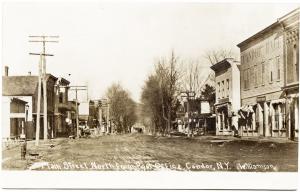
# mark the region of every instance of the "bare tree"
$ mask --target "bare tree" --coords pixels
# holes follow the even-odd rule
[[[201,64],[199,60],[195,60],[191,59],[189,60],[183,61],[181,65],[181,76],[180,81],[181,91],[191,91],[195,92],[196,95],[194,96],[199,97],[201,94],[201,86],[203,82],[202,69],[202,68]]]
[[[211,65],[213,65],[217,63],[226,58],[229,58],[234,57],[234,54],[231,49],[227,49],[221,48],[223,49],[214,50],[210,50],[205,53],[204,58],[208,60]]]
[[[221,48],[219,49],[213,50],[209,50],[205,52],[204,57],[209,63],[211,65],[213,65],[219,62],[224,59],[229,58],[235,58],[235,53],[230,49]],[[210,80],[214,81],[215,77],[215,73],[212,71],[211,71],[205,81],[210,81]],[[201,89],[203,89],[203,86],[208,83],[203,83]]]
[[[161,92],[162,111],[162,115],[163,119],[167,122],[167,127],[166,132],[168,135],[170,134],[172,125],[174,121],[174,114],[176,114],[176,110],[178,102],[177,101],[178,93],[179,95],[178,88],[178,84],[180,75],[178,68],[178,59],[175,55],[174,51],[172,51],[170,59],[161,59],[156,66],[156,72],[158,76],[159,80],[159,84]]]
[[[150,114],[151,118],[159,132],[165,135],[169,135],[171,131],[172,123],[174,122],[176,115],[176,109],[178,106],[178,102],[177,98],[179,93],[178,83],[179,77],[179,71],[177,67],[178,59],[172,50],[171,58],[163,58],[159,59],[155,66],[155,70],[154,74],[150,75],[145,83],[142,94],[142,101],[144,105],[148,110],[148,114]]]

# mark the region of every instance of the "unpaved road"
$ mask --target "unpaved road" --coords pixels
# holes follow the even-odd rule
[[[195,171],[297,171],[297,156],[298,143],[291,142],[287,143],[266,141],[254,141],[234,139],[227,138],[219,141],[214,137],[202,137],[190,139],[182,137],[174,138],[149,136],[149,135],[130,134],[126,135],[117,135],[103,136],[96,138],[74,140],[70,139],[57,139],[41,145],[37,149],[32,143],[28,142],[28,153],[39,153],[39,158],[35,159],[27,154],[26,160],[20,160],[20,148],[16,147],[2,152],[4,161],[2,161],[2,168],[6,170],[24,170],[26,169],[64,171],[70,170],[87,171],[87,170],[98,171],[116,170],[120,171],[125,170],[139,170],[143,171],[160,170]]]

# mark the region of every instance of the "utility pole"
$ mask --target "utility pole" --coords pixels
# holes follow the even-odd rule
[[[39,69],[38,86],[38,92],[37,109],[36,126],[36,136],[35,145],[38,146],[39,144],[40,127],[40,111],[41,95],[41,82],[42,66],[42,55],[40,55],[39,65]]]
[[[78,110],[79,112],[78,107],[78,91],[87,91],[88,93],[88,87],[86,86],[68,86],[68,87],[72,88],[68,90],[72,90],[75,91],[76,108],[76,126],[77,138],[79,139],[79,115]],[[88,99],[87,97],[87,102],[88,100]],[[88,96],[88,94],[86,95]]]
[[[103,103],[101,99],[97,100],[95,100],[97,103],[98,115],[98,119],[99,125],[98,134],[101,134],[102,130],[102,111]]]
[[[187,107],[188,123],[188,137],[190,137],[190,100],[195,97],[195,92],[193,91],[183,91],[185,92],[181,92],[181,94],[186,94],[180,97],[186,97],[187,99]]]
[[[99,133],[101,133],[102,125],[102,104],[100,100],[99,99],[98,108],[98,115],[99,121],[98,119],[99,123]]]
[[[104,107],[106,108],[106,126],[107,124],[106,129],[104,132],[108,133],[110,132],[109,127],[110,122],[109,119],[109,106],[110,102],[109,104],[108,99],[101,99],[101,111],[103,106]],[[101,112],[101,119],[102,117],[102,110]]]
[[[97,124],[97,134],[100,134],[101,133],[102,123],[102,103],[101,99],[97,99],[99,100],[93,100],[95,103],[94,104],[96,111],[97,109],[98,116],[99,128]]]
[[[175,60],[174,56],[174,52],[172,51],[171,59],[170,68],[170,88],[169,93],[172,94],[173,84],[173,67]],[[168,129],[168,136],[171,136],[170,131],[171,133],[171,115],[172,105],[172,101],[173,100],[169,101],[168,106],[168,119],[167,123]]]
[[[42,43],[43,47],[42,53],[28,53],[31,55],[39,55],[40,57],[39,71],[38,92],[37,114],[36,127],[36,146],[38,146],[39,142],[40,122],[40,112],[41,92],[41,78],[43,81],[43,96],[44,100],[43,104],[44,104],[43,110],[44,120],[44,140],[47,140],[48,135],[48,131],[47,110],[47,88],[46,67],[46,56],[55,56],[51,54],[46,54],[46,43],[50,42],[54,43],[58,43],[58,41],[56,40],[49,40],[46,38],[59,38],[59,36],[46,36],[42,35],[44,36],[29,36],[29,38],[36,38],[38,39],[29,40],[29,42],[35,42]]]
[[[108,133],[112,132],[109,119],[110,118],[109,115],[110,115],[109,112],[109,103],[107,103],[107,129]]]

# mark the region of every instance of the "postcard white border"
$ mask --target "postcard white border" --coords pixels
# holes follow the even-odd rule
[[[241,189],[264,190],[292,190],[299,189],[299,177],[298,172],[280,173],[282,172],[260,173],[238,172],[181,172],[171,171],[143,172],[93,171],[62,171],[58,172],[54,171],[50,172],[46,171],[5,171],[1,170],[1,176],[0,180],[2,188],[20,188],[27,189],[31,188],[64,189],[124,189],[215,189],[234,190]],[[299,1],[294,0],[263,0],[247,0],[243,1],[239,0],[215,0],[211,1],[205,0],[153,0],[157,2],[208,2],[212,3],[214,2],[227,3],[225,2],[238,3],[295,3]],[[34,2],[32,1],[14,0],[11,2]],[[65,0],[71,2],[84,2],[77,0],[73,1]],[[7,1],[0,0],[2,9],[2,3]],[[152,0],[142,0],[145,2],[154,1]],[[131,1],[125,0],[125,2],[136,2],[133,0]],[[119,2],[123,0],[115,0],[115,2]],[[2,91],[2,80],[0,86]],[[54,2],[62,2],[60,1],[54,0]],[[106,2],[104,0],[100,2]],[[94,2],[90,0],[89,2]],[[0,71],[2,72],[2,67]]]
[[[52,188],[61,189],[66,188],[89,189],[93,188],[104,189],[236,189],[275,190],[294,190],[298,188],[298,173],[253,173],[245,172],[241,173],[233,172],[183,172],[169,171],[147,172],[120,172],[116,171],[98,172],[75,171],[65,172],[33,171],[2,171],[1,180],[3,181],[2,188]]]

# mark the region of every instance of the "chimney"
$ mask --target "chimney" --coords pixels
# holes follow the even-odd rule
[[[8,76],[9,67],[7,66],[5,66],[5,76]]]
[[[28,76],[31,76],[31,71],[29,71],[28,74]]]

